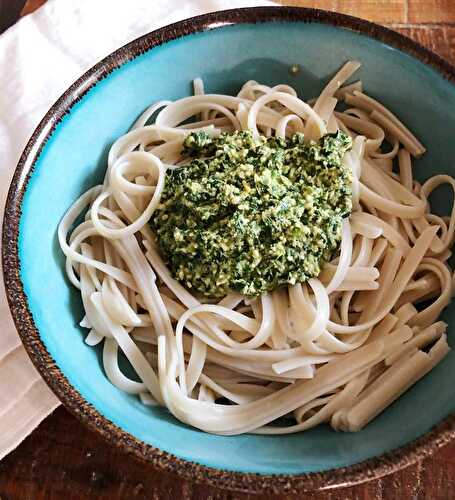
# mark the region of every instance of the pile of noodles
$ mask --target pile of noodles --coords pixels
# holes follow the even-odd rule
[[[424,147],[393,113],[363,92],[361,82],[342,86],[360,65],[348,61],[316,98],[304,103],[288,85],[269,87],[249,80],[236,96],[205,94],[201,79],[194,80],[195,95],[172,102],[160,101],[148,108],[128,132],[111,146],[104,183],[85,192],[66,213],[58,229],[59,242],[66,257],[66,272],[72,284],[79,289],[86,313],[80,325],[90,330],[85,342],[90,345],[102,344],[105,375],[119,390],[138,395],[144,404],[164,405],[179,420],[204,431],[226,435],[243,433],[282,434],[305,430],[324,422],[339,430],[358,431],[436,365],[447,353],[446,324],[437,319],[452,295],[452,273],[447,263],[455,229],[455,209],[448,218],[432,214],[428,198],[431,192],[443,183],[455,188],[455,181],[448,175],[436,175],[422,184],[413,179],[412,159],[424,154]],[[159,202],[167,169],[180,168],[186,160],[181,157],[182,142],[191,131],[202,130],[213,135],[248,128],[256,135],[285,137],[301,131],[309,141],[340,129],[353,137],[353,147],[344,160],[353,173],[353,213],[343,224],[340,251],[318,277],[253,299],[232,293],[215,303],[197,297],[172,278],[161,257],[148,222]],[[119,368],[119,349],[128,358],[140,381],[129,379]],[[345,111],[334,110],[338,102],[345,102]],[[280,425],[269,425],[281,417]],[[154,124],[145,125],[155,115]],[[83,222],[73,227],[83,214]]]

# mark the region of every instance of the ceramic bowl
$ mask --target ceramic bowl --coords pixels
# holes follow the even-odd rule
[[[84,344],[84,333],[78,325],[83,313],[79,293],[65,280],[64,261],[57,242],[56,228],[65,211],[81,193],[101,180],[105,170],[107,150],[115,139],[126,132],[147,104],[160,99],[174,99],[190,94],[192,78],[203,77],[208,92],[233,93],[250,78],[270,85],[289,83],[304,97],[314,96],[333,73],[348,59],[358,59],[364,64],[358,75],[368,93],[380,100],[400,116],[429,149],[427,155],[414,166],[417,177],[423,178],[436,173],[455,173],[455,113],[455,69],[434,54],[395,32],[352,17],[317,10],[273,7],[233,10],[200,16],[152,32],[115,51],[76,81],[51,108],[32,136],[20,160],[9,193],[3,229],[3,270],[11,310],[24,344],[36,367],[66,407],[78,418],[110,442],[157,467],[194,480],[243,491],[280,493],[352,484],[386,474],[411,463],[434,450],[454,436],[454,418],[449,416],[455,409],[455,351],[359,434],[337,433],[325,426],[304,433],[278,437],[251,435],[224,437],[207,434],[183,425],[163,409],[146,407],[135,397],[117,390],[104,376],[99,351]],[[455,342],[455,304],[446,309],[444,317],[449,323],[449,342]],[[438,196],[439,208],[448,208],[450,197]],[[288,70],[297,63],[301,70],[294,75]]]

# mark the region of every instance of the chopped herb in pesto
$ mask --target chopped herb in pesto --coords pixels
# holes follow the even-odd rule
[[[232,289],[248,296],[255,296],[275,289],[281,285],[303,282],[318,275],[324,263],[330,260],[340,243],[342,219],[351,214],[351,172],[343,166],[343,156],[351,147],[351,139],[342,132],[326,135],[317,142],[305,142],[302,133],[287,139],[261,137],[255,140],[249,130],[212,138],[204,132],[192,133],[185,139],[183,153],[192,159],[188,165],[168,172],[161,201],[151,221],[159,247],[174,277],[186,286],[210,297],[221,297]]]

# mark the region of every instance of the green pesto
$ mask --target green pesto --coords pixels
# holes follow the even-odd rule
[[[151,220],[160,250],[174,277],[187,287],[196,290],[209,297],[220,297],[233,290],[249,296],[255,296],[275,289],[281,285],[303,282],[318,275],[324,263],[330,260],[340,243],[342,219],[351,214],[351,173],[343,164],[344,153],[352,147],[351,139],[344,133],[327,134],[317,142],[305,142],[302,133],[287,139],[261,137],[255,140],[249,130],[212,138],[204,132],[191,133],[185,140],[183,154],[190,158],[189,165],[168,171],[160,203]]]

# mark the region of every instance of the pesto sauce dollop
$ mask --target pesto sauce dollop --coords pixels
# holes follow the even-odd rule
[[[297,134],[288,139],[259,137],[255,139],[250,131],[239,131],[214,138],[203,132],[191,133],[184,142],[183,154],[191,159],[188,165],[167,172],[161,201],[151,220],[161,253],[175,278],[187,287],[197,291],[208,297],[220,297],[233,290],[248,296],[257,296],[283,285],[303,282],[319,274],[323,265],[332,258],[340,243],[342,219],[351,214],[351,173],[343,164],[344,153],[352,147],[351,138],[342,132],[326,135],[316,142],[305,142],[303,134]]]

